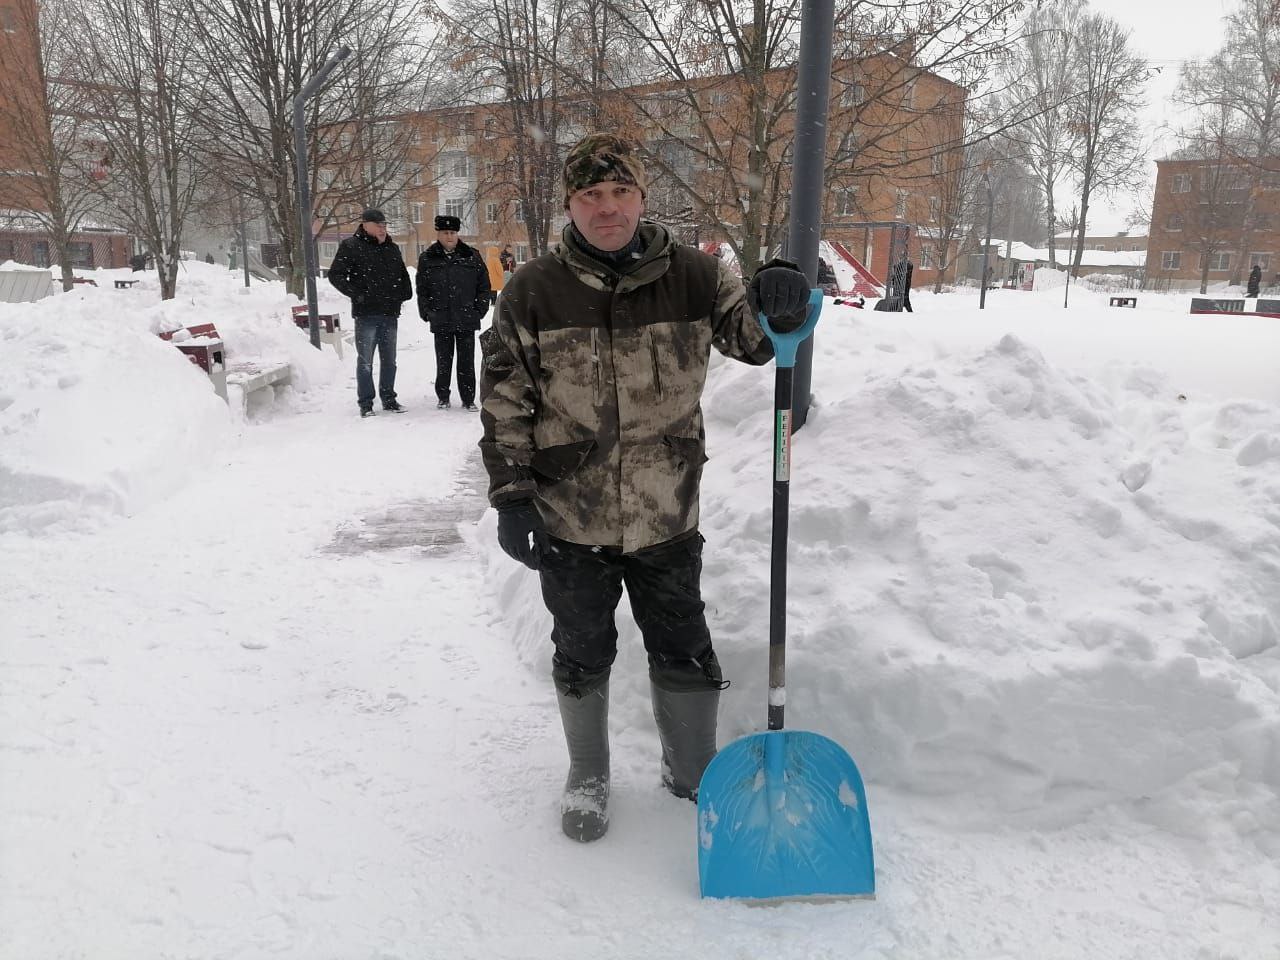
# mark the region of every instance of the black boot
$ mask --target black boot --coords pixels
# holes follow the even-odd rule
[[[664,786],[675,796],[696,801],[698,787],[704,770],[716,753],[716,736],[719,688],[678,691],[666,690],[651,681],[651,692],[654,714],[662,746],[662,778]]]
[[[580,697],[558,688],[557,695],[571,765],[561,801],[562,828],[565,835],[576,841],[587,842],[597,840],[605,834],[608,824],[607,807],[610,781],[608,727],[608,678],[602,684]]]

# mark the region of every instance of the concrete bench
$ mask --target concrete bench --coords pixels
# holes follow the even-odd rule
[[[243,411],[247,414],[250,395],[258,391],[270,387],[290,385],[293,370],[288,362],[248,359],[227,362],[223,342],[214,324],[204,323],[161,333],[159,337],[172,343],[209,377],[217,394],[230,405],[232,388]]]
[[[1137,300],[1137,296],[1111,296],[1109,299],[1109,306],[1114,307],[1121,307],[1136,308]]]
[[[319,338],[321,342],[331,344],[340,359],[343,357],[343,334],[340,328],[340,319],[338,314],[317,314],[319,325]],[[293,320],[296,326],[309,333],[309,308],[307,304],[300,304],[291,306]]]

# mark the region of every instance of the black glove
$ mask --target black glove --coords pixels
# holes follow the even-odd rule
[[[528,500],[522,500],[499,506],[498,511],[498,539],[502,550],[514,559],[534,570],[539,569],[541,556],[548,546],[544,523],[534,503]]]
[[[764,313],[774,330],[783,333],[790,333],[802,326],[807,317],[810,288],[805,273],[791,267],[766,265],[753,277],[747,291],[748,304],[755,313]]]

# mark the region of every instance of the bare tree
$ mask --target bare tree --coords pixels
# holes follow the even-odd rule
[[[60,264],[63,290],[70,290],[75,282],[69,246],[85,220],[101,215],[101,205],[94,187],[96,177],[102,176],[106,147],[89,117],[89,87],[78,78],[80,58],[73,8],[61,0],[47,0],[43,4],[21,3],[12,9],[14,30],[0,32],[0,57],[7,65],[0,73],[0,127],[6,141],[0,149],[5,172],[0,173],[0,207],[5,207],[7,220],[36,224],[50,237],[52,260]]]
[[[1078,95],[1067,104],[1067,116],[1078,144],[1068,160],[1079,188],[1079,228],[1073,262],[1073,275],[1077,277],[1083,254],[1091,200],[1096,193],[1107,194],[1140,184],[1146,155],[1138,139],[1138,114],[1144,103],[1144,89],[1150,73],[1147,63],[1129,47],[1129,32],[1110,17],[1095,13],[1084,16],[1078,26],[1073,69]]]
[[[304,271],[295,187],[296,175],[291,101],[337,48],[350,44],[354,55],[307,106],[307,167],[313,199],[332,197],[319,177],[322,169],[339,168],[359,172],[345,183],[345,197],[370,205],[403,190],[412,176],[413,130],[397,120],[422,108],[440,64],[419,9],[408,0],[319,0],[301,5],[290,0],[185,0],[186,15],[198,31],[200,54],[213,95],[195,111],[205,130],[205,162],[249,204],[264,211],[269,231],[280,240],[279,264],[293,293],[302,291]],[[322,216],[311,210],[313,222],[333,215],[331,198]]]
[[[90,0],[81,7],[81,27],[87,58],[100,82],[92,87],[95,119],[109,148],[111,177],[101,183],[100,196],[154,255],[163,299],[172,299],[176,292],[183,229],[197,194],[198,129],[187,103],[200,101],[202,79],[196,68],[193,33],[170,0]]]
[[[1235,129],[1236,119],[1228,108],[1219,108],[1216,113],[1206,110],[1200,114],[1197,125],[1180,133],[1182,144],[1173,159],[1202,161],[1189,172],[1175,174],[1185,179],[1173,186],[1167,216],[1178,220],[1175,229],[1182,231],[1185,245],[1200,256],[1200,293],[1206,293],[1210,271],[1238,246],[1241,232],[1247,230],[1246,211],[1251,208],[1251,197],[1256,181],[1254,168],[1249,160],[1240,157]]]
[[[643,49],[654,87],[634,86],[618,91],[632,109],[657,172],[677,189],[697,216],[729,241],[745,269],[751,269],[781,240],[788,222],[799,4],[790,0],[732,0],[671,6],[655,0],[636,0],[627,9],[614,5],[633,48]],[[855,0],[838,14],[826,174],[830,197],[882,195],[884,178],[930,180],[940,175],[942,153],[961,148],[964,95],[936,78],[976,82],[988,72],[981,66],[1008,44],[1022,0],[968,0],[948,5],[912,0],[891,5]],[[844,207],[848,214],[858,210],[860,199]]]
[[[1062,107],[1077,96],[1079,75],[1073,68],[1076,39],[1084,5],[1080,0],[1068,0],[1063,3],[1039,8],[1028,17],[1024,33],[1004,66],[1010,95],[1025,106],[1025,118],[1017,127],[1014,136],[1020,141],[1022,154],[1037,177],[1045,200],[1045,221],[1050,264],[1056,265],[1056,219],[1055,191],[1066,170],[1077,141],[1077,134]]]

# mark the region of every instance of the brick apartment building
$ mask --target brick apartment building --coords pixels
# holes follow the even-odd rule
[[[1158,170],[1147,254],[1147,287],[1156,289],[1189,290],[1223,283],[1243,284],[1254,264],[1262,266],[1263,287],[1280,285],[1280,157],[1247,160],[1239,158],[1218,160],[1166,159],[1157,161]]]
[[[39,13],[37,0],[0,0],[0,263],[11,260],[43,268],[54,265],[54,243],[37,216],[44,206],[30,179],[40,173],[33,170],[32,151],[22,149],[32,125],[25,118],[39,114],[44,101],[38,95],[41,79],[35,30]],[[79,231],[72,235],[67,251],[73,268],[127,267],[132,245],[131,237],[110,225],[82,223]]]
[[[834,65],[827,157],[832,163],[823,213],[823,238],[843,242],[882,279],[888,274],[891,236],[899,253],[904,243],[916,265],[915,283],[932,283],[937,276],[937,240],[930,240],[940,216],[946,178],[955,176],[961,158],[947,147],[961,140],[965,91],[946,80],[916,68],[893,52],[877,52],[858,62],[846,61]],[[510,176],[509,161],[513,148],[506,103],[429,110],[404,119],[413,126],[410,170],[403,188],[384,206],[391,234],[411,258],[435,241],[433,217],[442,212],[460,217],[462,239],[492,259],[508,244],[520,263],[531,256],[523,210]],[[704,197],[725,197],[731,179],[700,163],[696,147],[702,130],[675,84],[652,84],[610,94],[601,104],[566,104],[557,140],[563,149],[593,128],[622,130],[642,142],[651,155],[659,155]],[[647,211],[676,229],[686,243],[727,239],[694,211],[687,198],[651,164]],[[745,93],[739,77],[700,78],[692,92],[715,137],[730,141]],[[341,238],[353,229],[360,205],[351,201],[331,210],[331,225],[318,236],[320,263],[328,264]],[[553,243],[566,220],[556,195],[550,235]],[[737,224],[736,203],[718,204],[721,222]],[[321,170],[321,184],[342,181],[343,170]],[[776,70],[768,82],[790,83],[790,75]],[[954,256],[946,274],[954,280]],[[327,208],[323,189],[317,205]]]

